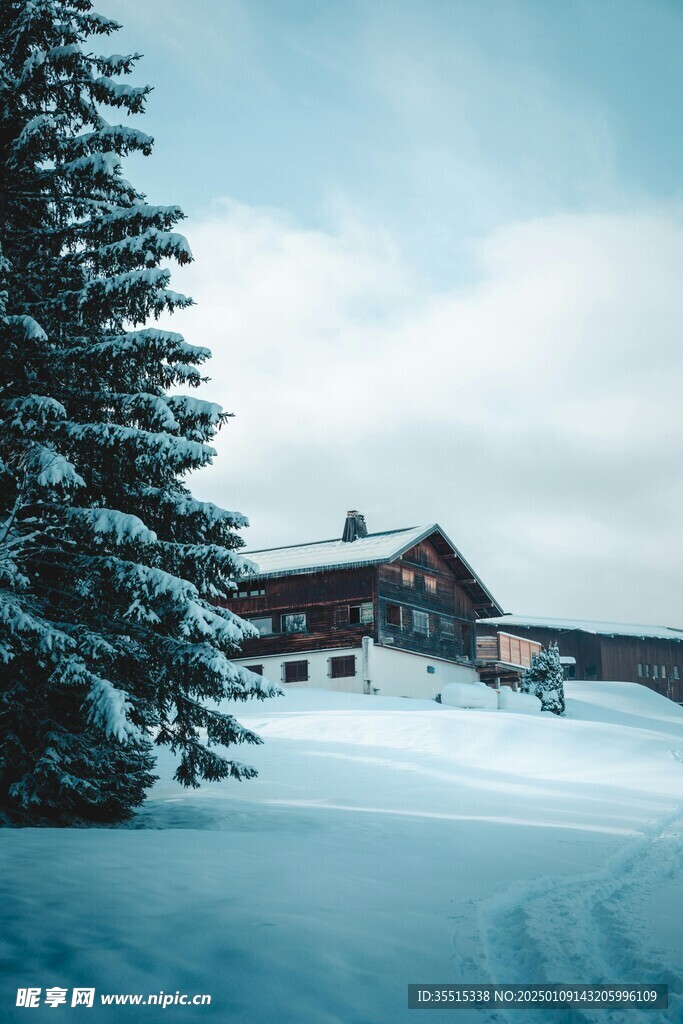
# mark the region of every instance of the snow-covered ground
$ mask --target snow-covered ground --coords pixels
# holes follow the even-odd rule
[[[260,732],[266,744],[243,752],[261,771],[255,782],[211,784],[189,793],[172,782],[172,759],[162,753],[159,783],[131,828],[72,830],[4,830],[0,836],[0,962],[4,962],[0,1020],[23,1020],[27,1010],[13,1007],[17,986],[94,986],[100,993],[210,993],[211,1007],[94,1008],[85,1019],[217,1021],[239,1024],[403,1024],[421,1013],[407,1010],[408,982],[668,982],[675,992],[669,1010],[583,1013],[458,1011],[458,1021],[494,1021],[680,1021],[683,1016],[683,710],[643,687],[622,683],[569,683],[567,718],[448,708],[431,702],[290,689],[283,698],[237,709],[239,720]],[[84,1008],[56,1008],[63,1017],[86,1012]],[[30,1012],[41,1019],[53,1009],[41,1007]]]

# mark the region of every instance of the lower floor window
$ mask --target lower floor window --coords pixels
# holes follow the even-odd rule
[[[263,664],[252,664],[245,667],[254,674],[263,675]]]
[[[331,657],[328,662],[329,668],[328,674],[330,678],[335,678],[352,677],[356,675],[356,668],[355,666],[356,660],[355,656],[340,656],[338,657]]]
[[[290,683],[307,681],[309,677],[308,670],[308,660],[285,662],[283,668],[284,683]]]

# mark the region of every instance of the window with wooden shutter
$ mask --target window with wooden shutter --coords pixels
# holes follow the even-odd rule
[[[356,674],[356,660],[355,656],[341,656],[337,657],[331,657],[328,661],[328,674],[330,678],[335,678],[354,677]]]
[[[343,605],[335,608],[335,624],[337,628],[343,628],[349,625],[349,612],[350,610],[348,605]]]
[[[374,622],[373,602],[364,602],[362,603],[348,606],[348,620],[350,625],[368,625]]]
[[[309,677],[308,668],[308,660],[299,660],[284,663],[283,668],[283,679],[285,683],[293,683],[307,681]]]
[[[420,633],[429,637],[429,615],[425,612],[417,610],[413,610],[412,617],[413,615],[413,628],[415,632]]]

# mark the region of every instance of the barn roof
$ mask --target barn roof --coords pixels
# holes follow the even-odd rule
[[[628,624],[600,621],[550,618],[546,617],[507,614],[502,616],[481,620],[484,625],[521,628],[525,626],[549,629],[563,632],[578,631],[603,636],[621,636],[645,639],[655,639],[683,641],[683,630],[664,626]]]
[[[336,539],[283,547],[245,552],[246,556],[254,564],[258,578],[269,578],[314,573],[330,570],[359,567],[391,562],[428,537],[433,541],[439,553],[450,565],[458,582],[472,599],[480,615],[502,614],[501,608],[438,524],[372,533],[351,542]]]

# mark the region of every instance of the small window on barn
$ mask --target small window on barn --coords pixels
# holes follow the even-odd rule
[[[342,656],[338,657],[331,657],[328,661],[328,676],[331,678],[341,678],[354,677],[356,674],[356,660],[355,656]]]
[[[658,680],[659,676],[659,667],[656,663],[653,666],[653,678]]]
[[[244,590],[238,592],[238,598],[246,598],[249,596],[248,591]]]
[[[645,674],[647,678],[649,678],[651,673],[650,672],[650,665],[646,663],[645,668]]]
[[[439,621],[440,625],[440,629],[441,633],[445,636],[452,637],[455,635],[455,629],[453,620],[445,617],[441,617]]]
[[[437,593],[437,581],[435,577],[426,575],[424,578],[424,585],[425,593],[433,595]]]
[[[414,610],[413,613],[413,627],[414,631],[424,635],[429,636],[429,617],[428,613],[422,611]]]
[[[363,603],[349,606],[349,623],[352,625],[359,625],[372,624],[374,620],[373,602],[363,602]]]
[[[673,679],[675,680],[679,680],[679,670],[678,666],[673,666]]]
[[[415,587],[415,574],[413,570],[403,568],[402,571],[402,584],[403,586],[411,589]]]
[[[257,628],[259,633],[261,636],[270,635],[273,633],[273,621],[271,616],[263,616],[261,617],[253,617],[248,620],[251,624]]]
[[[257,589],[249,591],[249,597],[256,597],[265,596],[265,589]]]
[[[643,667],[642,663],[638,663],[637,669],[637,673],[638,677],[642,678],[643,676]]]
[[[286,613],[281,616],[282,632],[287,633],[302,633],[307,631],[307,618],[306,613]]]
[[[666,679],[667,675],[666,665],[662,665],[661,668],[661,674],[662,678]]]
[[[308,669],[308,660],[300,660],[283,663],[283,681],[286,683],[292,683],[308,681],[309,676]]]
[[[386,611],[385,615],[387,624],[390,625],[401,627],[402,623],[401,608],[399,605],[391,604],[386,604]]]
[[[253,664],[251,665],[247,665],[246,668],[253,673],[258,675],[263,676],[263,664]]]

